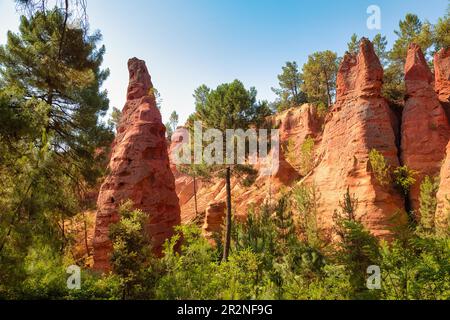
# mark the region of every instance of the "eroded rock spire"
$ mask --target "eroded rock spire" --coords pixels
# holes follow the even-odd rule
[[[128,65],[130,79],[127,94],[127,101],[123,110],[121,119],[113,145],[109,167],[109,173],[100,190],[97,205],[98,209],[94,242],[94,268],[102,270],[109,270],[109,257],[112,247],[108,236],[110,224],[119,220],[118,209],[122,203],[129,200],[133,202],[134,208],[139,209],[148,214],[147,230],[152,239],[155,253],[160,255],[162,243],[174,234],[173,228],[180,223],[180,210],[175,188],[174,177],[170,169],[165,132],[165,127],[162,122],[161,115],[156,105],[151,79],[144,61],[134,58],[129,60]]]

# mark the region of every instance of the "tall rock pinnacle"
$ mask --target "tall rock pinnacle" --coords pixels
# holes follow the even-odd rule
[[[446,157],[441,169],[440,176],[440,187],[437,196],[436,227],[441,230],[444,230],[448,228],[450,223],[450,150],[450,141],[447,145],[446,153]],[[435,87],[442,105],[447,109],[447,115],[450,115],[450,49],[443,49],[435,55],[434,65],[436,82]]]
[[[401,156],[403,164],[408,166],[411,169],[417,171],[416,182],[412,187],[410,191],[410,196],[411,208],[418,216],[419,212],[420,183],[421,184],[425,176],[436,177],[439,173],[442,162],[445,156],[445,149],[448,142],[450,131],[450,127],[444,110],[434,89],[434,78],[419,46],[414,43],[409,46],[405,69],[405,79],[407,94],[402,119],[402,129]]]
[[[110,224],[119,221],[118,209],[123,202],[131,200],[136,208],[148,214],[147,230],[152,239],[155,253],[160,255],[163,242],[173,235],[173,227],[180,223],[180,210],[175,188],[174,177],[170,169],[165,134],[165,128],[152,91],[152,82],[144,61],[133,58],[128,61],[128,66],[130,79],[127,94],[127,99],[117,131],[117,135],[113,144],[109,168],[109,173],[101,187],[97,203],[98,210],[94,240],[94,269],[109,270],[109,254],[112,248],[108,235]]]
[[[359,201],[355,213],[376,236],[388,237],[391,217],[400,211],[404,204],[399,194],[395,192],[391,186],[382,186],[377,180],[371,169],[369,158],[370,150],[375,149],[385,157],[391,166],[399,166],[398,153],[395,134],[392,124],[391,111],[386,101],[381,94],[383,70],[378,58],[375,53],[372,43],[366,39],[362,39],[358,55],[346,54],[338,72],[337,83],[337,101],[325,126],[319,158],[323,158],[308,181],[315,185],[319,193],[319,206],[318,211],[319,223],[328,230],[333,224],[333,212],[339,210],[339,206],[348,187],[350,193]]]

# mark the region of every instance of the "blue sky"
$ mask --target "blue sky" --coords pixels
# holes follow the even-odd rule
[[[123,108],[128,79],[127,60],[135,56],[146,61],[155,86],[160,92],[163,100],[162,113],[165,120],[174,109],[179,113],[182,123],[194,110],[192,94],[195,88],[204,83],[211,87],[237,79],[242,80],[247,87],[256,86],[260,99],[274,100],[274,95],[269,88],[277,86],[277,77],[284,62],[296,60],[301,66],[314,51],[331,49],[341,55],[345,52],[347,43],[353,33],[363,36],[373,37],[378,31],[387,36],[390,46],[395,39],[394,31],[407,12],[417,13],[420,18],[434,22],[446,12],[448,0],[347,0],[341,1],[321,0],[130,0],[88,0],[88,12],[91,29],[100,29],[106,49],[104,67],[110,68],[111,76],[105,84],[113,107]],[[4,43],[7,30],[17,30],[18,17],[13,0],[0,0],[0,44]],[[366,25],[368,16],[366,9],[373,3],[381,8],[382,31],[369,30]]]

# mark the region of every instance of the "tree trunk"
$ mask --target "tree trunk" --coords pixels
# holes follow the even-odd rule
[[[67,24],[69,15],[69,0],[65,0],[65,15],[64,20],[62,33],[60,41],[58,55],[58,59],[61,59],[62,52],[64,44],[66,33]]]
[[[329,82],[328,75],[326,71],[324,71],[325,79],[326,83],[326,87],[328,100],[328,108],[330,108],[332,104],[332,100],[330,87]]]
[[[195,172],[193,176],[194,190],[194,197],[195,209],[196,217],[198,217],[198,209],[197,194],[196,177],[196,176]]]
[[[61,219],[62,224],[61,229],[62,233],[62,237],[61,252],[65,252],[64,251],[66,244],[65,221],[64,217],[62,215]]]
[[[84,227],[84,235],[85,245],[87,257],[91,256],[90,255],[88,242],[88,238],[87,225],[86,217],[85,213],[83,213]]]
[[[231,242],[232,217],[231,198],[231,168],[228,166],[226,170],[226,181],[227,201],[227,205],[226,226],[226,235],[224,247],[223,261],[227,261],[228,260]]]

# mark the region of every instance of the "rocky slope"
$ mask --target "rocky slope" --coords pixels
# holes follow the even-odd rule
[[[97,203],[97,212],[94,242],[94,268],[105,270],[109,268],[108,256],[111,250],[111,244],[108,237],[109,225],[118,220],[118,208],[124,201],[131,200],[134,204],[135,208],[147,213],[149,217],[147,228],[154,244],[156,254],[160,253],[162,244],[173,234],[173,227],[180,223],[180,211],[178,198],[175,191],[174,177],[170,169],[164,126],[153,93],[151,79],[144,61],[133,58],[128,63],[130,78],[126,102],[113,146],[109,166],[109,173],[100,190]]]

